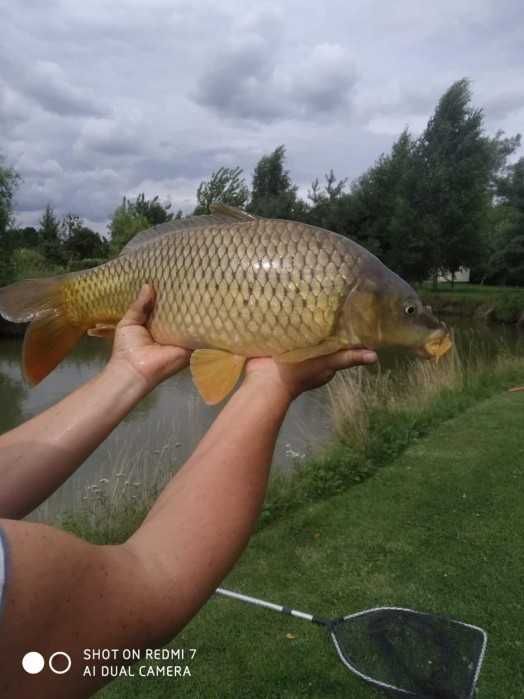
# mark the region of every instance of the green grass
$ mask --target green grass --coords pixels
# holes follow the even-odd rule
[[[479,698],[520,698],[524,684],[523,648],[524,608],[522,592],[524,569],[522,482],[524,478],[524,394],[502,392],[441,425],[428,436],[415,442],[399,459],[356,488],[322,502],[306,506],[256,535],[225,586],[329,617],[381,604],[403,605],[453,616],[485,627],[489,634],[488,652],[480,683]],[[192,677],[183,679],[121,679],[98,694],[105,699],[129,697],[253,698],[278,697],[350,697],[360,699],[377,696],[344,669],[322,630],[310,624],[222,599],[212,599],[172,645],[199,650],[191,665]]]

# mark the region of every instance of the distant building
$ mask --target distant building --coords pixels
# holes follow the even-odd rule
[[[455,274],[454,279],[455,282],[470,282],[470,268],[461,267]],[[441,272],[438,276],[438,282],[452,282],[452,276],[450,272]]]

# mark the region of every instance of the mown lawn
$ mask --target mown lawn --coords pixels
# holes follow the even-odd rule
[[[224,586],[329,617],[381,604],[393,604],[443,613],[483,626],[489,633],[488,651],[477,696],[488,699],[524,697],[524,487],[524,394],[503,392],[447,422],[409,448],[399,460],[345,494],[306,507],[260,532]],[[345,671],[323,630],[308,623],[228,600],[213,598],[172,645],[199,650],[190,665],[192,676],[181,679],[123,679],[97,694],[105,699],[120,697],[262,698],[277,697],[348,697],[363,699],[377,695]]]

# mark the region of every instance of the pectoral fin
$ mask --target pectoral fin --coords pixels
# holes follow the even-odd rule
[[[191,354],[190,367],[193,380],[201,396],[207,404],[212,405],[219,403],[227,396],[237,383],[247,358],[221,350],[207,349],[198,349]]]
[[[95,327],[88,329],[87,334],[90,336],[104,338],[113,337],[116,327],[114,324],[107,324],[97,323]]]
[[[300,349],[292,350],[275,357],[275,360],[282,363],[299,363],[314,358],[334,353],[348,346],[336,337],[328,337],[325,341],[318,345]]]

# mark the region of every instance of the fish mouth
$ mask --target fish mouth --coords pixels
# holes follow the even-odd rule
[[[440,329],[433,333],[428,340],[423,346],[416,349],[415,353],[419,356],[426,359],[435,359],[437,361],[449,351],[453,345],[452,339],[447,327],[444,329]]]

